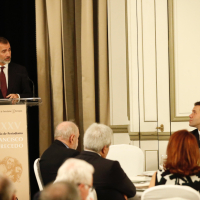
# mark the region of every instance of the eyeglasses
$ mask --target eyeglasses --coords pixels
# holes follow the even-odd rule
[[[93,191],[95,189],[94,186],[88,185],[90,184],[78,183],[77,185],[83,184],[84,186],[90,189],[90,191]]]
[[[90,190],[91,191],[95,190],[94,189],[94,187],[90,185],[86,184],[83,185],[87,186]]]

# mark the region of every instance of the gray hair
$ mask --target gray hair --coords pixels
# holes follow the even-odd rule
[[[65,182],[57,182],[59,183],[51,184],[47,185],[41,193],[39,199],[42,200],[81,200],[77,186],[71,183]]]
[[[0,175],[0,199],[3,200],[11,200],[16,191],[14,185],[12,181],[5,176],[1,174]]]
[[[57,126],[55,130],[54,137],[55,139],[59,137],[61,137],[63,139],[68,140],[71,135],[74,134],[77,136],[78,136],[79,129],[78,128],[75,123],[69,121],[65,121],[63,122],[58,125]]]
[[[81,160],[73,158],[70,158],[66,160],[59,169],[57,175],[55,182],[64,181],[73,182],[71,183],[78,184],[88,184],[90,185],[93,179],[94,167],[90,164],[83,160]]]
[[[108,146],[110,145],[112,140],[112,136],[113,132],[111,128],[103,124],[101,124],[93,123],[86,131],[84,135],[83,144],[84,144],[84,148],[97,152],[97,153],[101,151],[102,150],[104,146]]]

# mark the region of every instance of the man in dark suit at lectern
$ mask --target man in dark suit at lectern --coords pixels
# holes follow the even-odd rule
[[[200,139],[199,135],[200,131],[200,100],[198,103],[197,101],[194,105],[194,107],[191,114],[188,116],[190,117],[189,124],[191,127],[196,127],[196,129],[195,129],[191,132],[196,138],[199,146],[200,148]]]
[[[43,181],[44,185],[45,185],[55,180],[56,176],[57,176],[57,172],[59,168],[63,163],[66,159],[74,157],[78,155],[79,151],[76,150],[78,145],[79,131],[78,127],[72,122],[66,121],[64,121],[57,126],[55,130],[54,137],[55,140],[51,145],[43,154],[41,157],[40,162],[40,168]]]
[[[27,71],[26,68],[20,65],[11,62],[11,49],[9,41],[5,38],[4,37],[0,37],[0,98],[25,98],[32,97],[32,92],[29,84],[30,84]]]

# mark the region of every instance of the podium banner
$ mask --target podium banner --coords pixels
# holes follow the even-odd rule
[[[28,148],[27,125],[27,109],[25,104],[18,105],[0,105],[0,172],[7,176],[14,182],[17,192],[17,196],[19,200],[30,200],[29,172],[28,157]]]

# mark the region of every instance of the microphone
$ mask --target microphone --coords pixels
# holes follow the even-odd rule
[[[33,93],[33,97],[35,97],[35,86],[33,81],[27,76],[28,80],[32,83]]]
[[[24,77],[29,80],[32,84],[33,94],[34,99],[35,97],[35,87],[34,82],[30,79],[28,75],[17,73],[19,75]]]

